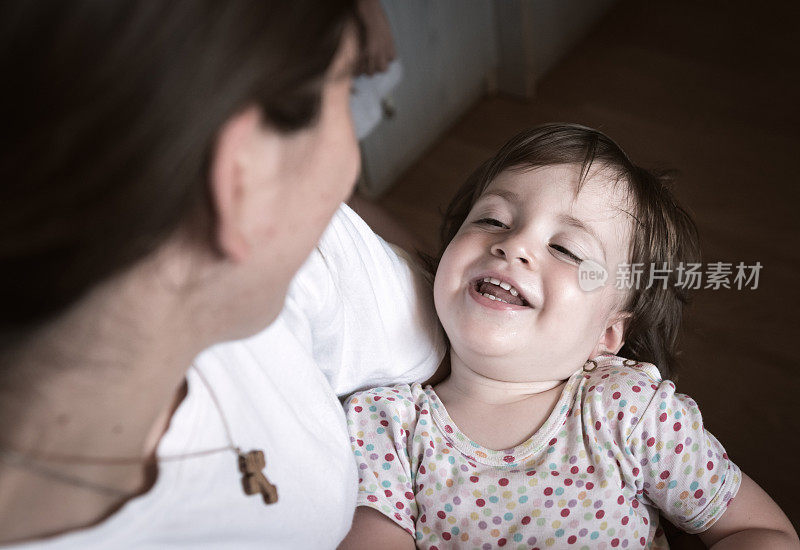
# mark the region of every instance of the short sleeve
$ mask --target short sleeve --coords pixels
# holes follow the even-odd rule
[[[391,518],[412,535],[416,532],[414,527],[418,512],[413,487],[413,473],[408,447],[408,437],[416,427],[417,414],[409,386],[405,385],[391,388],[379,388],[354,394],[344,404],[350,438],[359,474],[359,491],[357,505],[370,507]]]
[[[676,393],[674,382],[664,380],[656,387],[650,402],[632,433],[629,442],[634,459],[639,462],[633,473],[640,475],[641,488],[645,501],[657,507],[670,522],[689,533],[703,532],[719,519],[736,494],[741,482],[741,471],[729,458],[723,447],[715,437],[705,430],[698,405],[688,396]]]
[[[444,337],[434,311],[431,285],[424,272],[375,234],[357,214],[343,204],[337,212],[318,245],[292,282],[282,315],[292,331],[309,350],[337,395],[342,396],[363,388],[398,383],[409,383],[429,378],[436,370],[446,350]]]

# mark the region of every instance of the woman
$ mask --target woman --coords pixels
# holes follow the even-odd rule
[[[131,547],[334,547],[349,529],[356,496],[356,474],[337,394],[386,381],[422,379],[431,374],[443,352],[421,278],[341,202],[350,192],[358,169],[358,155],[348,111],[350,73],[357,51],[350,1],[145,2],[5,3],[2,8],[3,65],[13,97],[6,102],[0,195],[0,427],[0,543],[44,548]],[[412,320],[420,320],[416,333],[407,333]]]

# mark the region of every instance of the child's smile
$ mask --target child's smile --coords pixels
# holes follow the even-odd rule
[[[520,292],[516,287],[516,283],[508,278],[500,279],[490,273],[480,277],[480,276],[472,283],[471,288],[474,292],[473,296],[478,302],[495,309],[515,309],[533,307],[526,298],[525,294]]]

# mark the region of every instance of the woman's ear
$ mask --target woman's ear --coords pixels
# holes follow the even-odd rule
[[[264,134],[269,132],[262,126],[260,110],[256,106],[252,106],[231,117],[219,131],[214,149],[210,171],[210,190],[216,217],[216,228],[215,235],[218,247],[226,257],[237,263],[247,260],[251,249],[247,202],[250,197],[252,182],[263,176],[264,168],[277,161],[276,156],[277,152],[264,144],[270,141],[264,138]]]
[[[617,354],[624,344],[624,335],[630,318],[632,314],[629,312],[617,312],[609,319],[608,324],[598,340],[590,358],[594,357],[601,353],[609,353]]]

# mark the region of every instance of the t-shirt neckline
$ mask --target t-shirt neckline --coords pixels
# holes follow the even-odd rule
[[[583,378],[584,370],[580,368],[569,378],[563,388],[555,406],[542,426],[527,440],[509,449],[499,450],[490,449],[473,441],[460,430],[431,386],[427,386],[424,390],[431,402],[431,415],[435,423],[444,436],[452,445],[469,459],[483,464],[513,468],[548,444],[562,426],[570,409],[570,402],[574,387]]]

